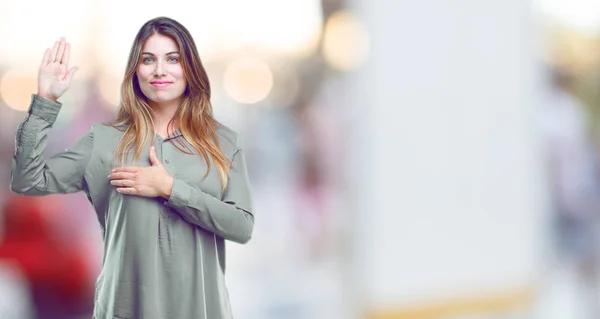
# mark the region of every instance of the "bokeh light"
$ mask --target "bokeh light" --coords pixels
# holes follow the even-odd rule
[[[273,75],[271,70],[267,64],[261,61],[251,58],[241,58],[231,63],[227,68],[224,75],[224,87],[229,96],[237,102],[247,104],[254,104],[266,98],[270,92],[273,86]]]
[[[296,1],[264,0],[255,1],[237,1],[238,10],[232,10],[227,14],[233,22],[228,25],[235,28],[234,32],[239,35],[241,44],[245,43],[262,47],[273,52],[303,56],[309,55],[316,49],[321,31],[322,19],[319,1],[312,0]]]
[[[345,71],[354,69],[362,65],[368,54],[369,48],[369,38],[363,25],[354,15],[347,11],[340,11],[333,14],[328,20],[325,26],[323,44],[323,54],[327,62],[333,67],[339,70]]]
[[[24,66],[18,66],[10,69],[3,75],[0,81],[0,97],[5,103],[9,107],[15,110],[24,112],[28,109],[31,99],[31,94],[37,93],[37,71],[35,68]]]
[[[4,74],[0,80],[0,97],[7,106],[12,109],[21,112],[26,112],[30,106],[32,94],[37,94],[37,69],[30,66],[17,66],[10,69]],[[78,86],[75,79],[69,88],[58,101],[63,104],[59,113],[53,126],[56,129],[68,124],[74,115],[75,109],[73,105],[77,99],[77,88],[73,89],[74,86]]]

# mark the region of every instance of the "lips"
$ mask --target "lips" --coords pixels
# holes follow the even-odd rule
[[[172,84],[172,82],[164,81],[154,81],[150,83],[152,84],[151,85],[155,87],[165,87],[171,84]]]

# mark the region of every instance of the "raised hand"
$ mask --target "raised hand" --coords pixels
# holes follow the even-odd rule
[[[73,67],[69,69],[70,45],[63,36],[59,41],[55,42],[52,49],[46,49],[38,74],[38,94],[39,96],[56,102],[59,97],[69,88],[73,75],[78,69],[78,67]]]

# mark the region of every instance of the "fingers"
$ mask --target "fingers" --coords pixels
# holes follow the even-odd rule
[[[52,48],[49,60],[49,63],[52,63],[57,60],[56,59],[58,51],[59,43],[57,40],[54,44],[53,48]]]
[[[133,187],[135,186],[135,182],[131,180],[112,180],[111,179],[110,184],[114,186],[127,187]]]
[[[47,48],[45,51],[42,61],[42,66],[44,66],[50,63],[51,48]]]
[[[136,194],[136,189],[133,187],[137,184],[134,180],[135,176],[135,173],[129,172],[125,172],[117,171],[119,172],[114,172],[109,175],[110,180],[110,184],[117,187],[116,191],[126,194]]]
[[[65,50],[61,60],[61,64],[63,64],[67,67],[68,67],[70,56],[70,43],[66,43],[65,46]]]
[[[66,41],[65,37],[61,37],[60,40],[58,49],[57,54],[55,60],[56,61],[60,63],[63,63],[63,56],[65,52],[66,42]]]
[[[63,64],[68,65],[70,57],[70,44],[66,42],[66,38],[61,36],[60,40],[55,42],[53,46],[48,55],[48,56],[44,55],[43,63],[48,64],[56,62]]]
[[[135,173],[127,172],[114,172],[109,175],[109,178],[112,180],[122,180],[126,179],[131,180],[135,179]]]
[[[79,68],[78,67],[74,67],[70,69],[65,76],[65,80],[66,79],[68,83],[70,83],[72,78],[74,74]]]
[[[120,193],[132,195],[136,195],[137,194],[137,190],[135,188],[129,187],[121,187],[116,189],[116,191]]]
[[[161,164],[157,156],[156,151],[154,146],[150,146],[149,151],[149,158],[152,165],[153,166],[160,166]]]
[[[139,168],[134,166],[125,166],[121,167],[117,167],[112,170],[112,173],[121,172],[129,172],[133,173],[138,172]]]

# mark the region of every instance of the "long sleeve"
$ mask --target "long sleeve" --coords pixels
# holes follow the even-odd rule
[[[191,185],[175,177],[170,199],[164,204],[173,208],[189,222],[214,233],[228,240],[244,244],[250,240],[254,224],[254,216],[252,212],[251,193],[244,152],[238,148],[233,157],[228,183],[221,200],[202,191],[199,187]]]
[[[48,133],[54,123],[62,105],[32,94],[32,101],[26,116],[19,126],[17,131],[15,143],[15,150],[12,161],[10,179],[10,187],[13,192],[23,195],[39,196],[57,193],[72,193],[82,190],[84,186],[84,174],[92,152],[93,142],[93,128],[89,131],[71,147],[45,160],[43,154],[47,144]]]

